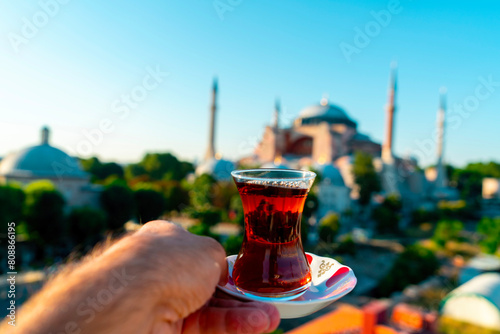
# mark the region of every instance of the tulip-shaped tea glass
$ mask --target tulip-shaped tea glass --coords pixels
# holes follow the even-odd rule
[[[233,170],[232,175],[238,189],[242,201],[245,219],[245,233],[242,246],[234,265],[232,277],[237,288],[244,294],[272,298],[289,298],[306,290],[311,285],[311,275],[309,265],[303,249],[300,232],[302,212],[307,195],[316,175],[308,171],[276,169]]]

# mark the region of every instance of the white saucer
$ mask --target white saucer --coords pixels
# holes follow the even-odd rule
[[[262,301],[274,304],[278,309],[282,319],[294,318],[306,316],[315,312],[327,306],[352,291],[356,284],[357,280],[352,269],[339,263],[339,262],[333,259],[325,257],[321,257],[311,253],[306,253],[311,268],[312,280],[311,285],[303,294],[296,296],[291,300],[279,300],[268,298],[257,297],[246,295],[239,291],[234,284],[232,277],[233,268],[237,255],[232,255],[227,257],[229,276],[229,282],[224,286],[218,286],[219,289],[230,295],[240,299],[255,301]]]

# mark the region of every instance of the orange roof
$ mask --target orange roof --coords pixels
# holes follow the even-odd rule
[[[337,332],[356,329],[360,329],[363,325],[363,312],[355,307],[347,305],[341,305],[335,310],[309,322],[293,330],[286,333],[287,334],[329,334]]]

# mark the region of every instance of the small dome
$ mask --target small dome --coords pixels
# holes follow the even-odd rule
[[[298,119],[302,119],[302,124],[316,124],[322,122],[326,122],[336,124],[345,124],[356,128],[356,123],[348,116],[346,111],[340,107],[332,104],[322,103],[322,104],[310,106],[303,109],[300,113]]]
[[[345,184],[342,176],[340,172],[334,165],[330,164],[324,164],[322,165],[315,165],[314,168],[321,175],[322,181],[322,182],[326,182],[332,185],[341,187],[345,187]]]
[[[45,177],[52,178],[56,177],[71,178],[87,178],[88,176],[81,168],[78,161],[60,150],[45,143],[41,145],[31,147],[15,153],[10,154],[3,159],[0,163],[0,175],[14,177],[34,177],[41,178]]]
[[[222,181],[231,180],[231,172],[236,168],[233,162],[227,160],[219,159],[212,158],[201,163],[196,169],[196,175],[208,174],[212,176],[217,180]]]

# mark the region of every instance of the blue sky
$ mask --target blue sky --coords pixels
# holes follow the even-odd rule
[[[96,155],[105,161],[133,162],[139,160],[146,151],[171,151],[185,159],[201,158],[207,146],[211,80],[215,74],[219,77],[219,111],[217,118],[216,148],[224,157],[235,158],[248,154],[271,119],[275,96],[279,96],[282,102],[284,123],[289,125],[302,108],[318,102],[325,93],[332,103],[342,106],[358,123],[358,129],[382,143],[385,129],[385,110],[390,63],[395,60],[399,67],[395,144],[395,150],[398,155],[415,154],[424,166],[435,161],[434,135],[439,87],[447,86],[450,123],[447,132],[445,153],[447,162],[462,165],[469,161],[500,160],[497,144],[500,140],[500,20],[500,3],[493,1],[358,1],[279,1],[270,3],[262,0],[106,1],[0,1],[0,156],[39,142],[40,127],[50,125],[52,144],[72,154]],[[123,95],[131,95],[134,90],[138,99],[124,109]],[[345,45],[357,47],[357,52],[345,57]],[[367,38],[360,40],[358,31],[368,32]],[[382,15],[385,21],[377,24],[374,16]],[[159,71],[157,82],[147,75]]]

